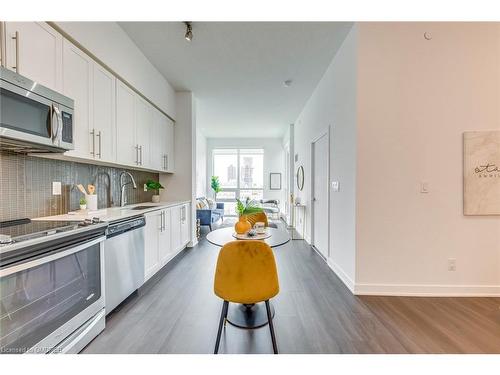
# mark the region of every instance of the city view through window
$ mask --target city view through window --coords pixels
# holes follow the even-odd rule
[[[222,191],[217,194],[217,200],[221,202],[225,202],[225,215],[236,215],[235,208],[236,204],[234,199],[238,198],[244,200],[248,198],[252,200],[261,200],[263,197],[263,181],[264,177],[263,166],[263,161],[264,153],[263,149],[215,149],[213,152],[213,175],[218,176],[221,185]]]

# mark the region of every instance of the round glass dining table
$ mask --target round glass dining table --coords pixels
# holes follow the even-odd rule
[[[229,308],[227,317],[227,321],[234,326],[249,329],[258,328],[268,324],[267,314],[264,302],[253,304],[229,304]],[[234,232],[234,227],[227,227],[212,231],[206,235],[207,241],[217,246],[222,247],[227,243],[233,241],[246,241],[237,239],[233,236]],[[290,241],[290,236],[288,232],[284,230],[269,227],[265,229],[270,236],[262,241],[266,242],[272,249],[285,244]],[[270,303],[272,317],[274,318],[275,312],[274,306]]]

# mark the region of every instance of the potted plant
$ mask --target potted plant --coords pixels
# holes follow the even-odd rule
[[[212,176],[211,179],[211,188],[213,189],[215,197],[215,202],[217,199],[217,194],[222,190],[220,186],[219,177],[217,176]]]
[[[254,213],[263,212],[262,208],[258,206],[256,202],[249,200],[248,198],[244,204],[240,199],[236,199],[237,203],[236,210],[239,216],[239,220],[235,225],[235,232],[239,234],[244,234],[251,230],[252,226],[247,219],[247,215],[256,214]]]
[[[149,192],[151,190],[156,191],[156,194],[152,196],[152,202],[155,203],[159,203],[160,201],[160,199],[159,190],[164,188],[158,181],[150,180],[149,179],[146,183],[146,188]]]
[[[87,208],[87,204],[86,199],[82,197],[79,201],[80,208],[81,210],[85,210]]]

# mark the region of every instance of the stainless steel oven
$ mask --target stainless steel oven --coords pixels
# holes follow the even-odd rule
[[[0,257],[0,353],[77,353],[105,328],[104,275],[104,226],[99,228],[81,228],[76,230],[45,237],[43,241],[27,246],[22,243],[7,246],[8,252],[3,252]]]
[[[0,148],[20,152],[63,152],[74,148],[74,122],[73,117],[74,104],[73,100],[7,69],[0,67]]]

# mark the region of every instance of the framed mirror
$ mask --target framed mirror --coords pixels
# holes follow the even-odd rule
[[[299,166],[297,170],[296,176],[297,182],[297,186],[300,191],[302,191],[304,186],[304,170],[303,166]]]

